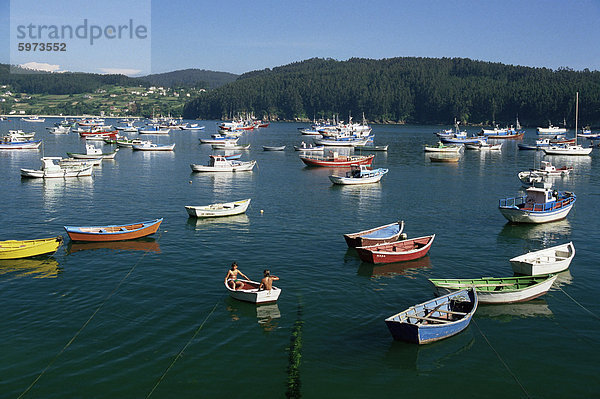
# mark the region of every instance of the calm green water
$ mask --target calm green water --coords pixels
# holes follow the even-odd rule
[[[18,169],[38,167],[41,151],[0,152],[1,239],[25,239],[64,235],[63,225],[123,223],[165,217],[161,229],[153,238],[122,245],[64,245],[49,261],[0,261],[0,397],[65,398],[122,398],[147,397],[170,398],[286,396],[289,341],[295,321],[303,321],[300,375],[302,397],[448,396],[484,397],[591,397],[600,394],[597,357],[600,353],[598,289],[600,281],[598,246],[600,183],[597,149],[590,158],[551,158],[556,165],[573,164],[574,175],[557,180],[557,187],[577,193],[577,204],[565,221],[539,226],[509,226],[497,210],[498,199],[519,193],[518,171],[531,168],[543,155],[517,149],[516,142],[506,142],[501,153],[466,152],[458,165],[431,164],[422,152],[422,145],[435,143],[436,126],[374,126],[376,144],[390,144],[389,153],[377,153],[373,166],[390,168],[380,184],[360,187],[333,187],[327,177],[331,170],[305,168],[292,146],[303,139],[297,131],[301,124],[281,123],[248,134],[240,140],[252,146],[242,159],[257,159],[255,172],[226,175],[190,174],[189,163],[205,163],[212,149],[197,140],[215,132],[215,122],[205,121],[206,132],[177,131],[156,140],[160,143],[176,142],[175,153],[143,153],[121,148],[115,161],[105,161],[91,179],[22,181]],[[434,295],[426,279],[513,275],[508,260],[518,254],[573,240],[577,253],[570,269],[548,295],[527,304],[481,307],[467,330],[453,338],[422,347],[392,340],[383,319]],[[417,261],[377,266],[363,264],[341,235],[401,219],[409,236],[437,234],[429,256]],[[282,279],[276,284],[284,290],[277,304],[259,307],[229,299],[222,280],[234,259],[246,275],[258,279],[266,266]],[[253,198],[248,214],[221,220],[199,221],[188,219],[184,206]],[[46,133],[43,125],[0,121],[1,134],[13,127],[39,131],[46,156],[64,156],[66,151],[84,150],[84,142],[77,135],[55,136]],[[287,144],[286,152],[262,152],[262,145]],[[535,131],[529,128],[524,141],[533,141]],[[589,310],[593,316],[568,297],[565,292]]]

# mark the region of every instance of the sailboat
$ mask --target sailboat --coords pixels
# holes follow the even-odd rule
[[[588,155],[592,152],[593,148],[589,147],[585,148],[578,144],[577,140],[578,122],[578,91],[576,97],[576,106],[575,129],[575,144],[568,144],[564,146],[552,146],[548,148],[543,149],[546,155],[564,155],[583,156]]]

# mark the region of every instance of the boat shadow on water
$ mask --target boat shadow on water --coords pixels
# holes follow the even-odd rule
[[[494,319],[503,322],[509,322],[514,319],[521,318],[546,317],[552,317],[553,313],[549,307],[545,299],[538,298],[530,301],[507,304],[488,304],[478,307],[476,314],[476,318],[485,318]]]
[[[256,318],[259,325],[265,332],[271,332],[278,328],[281,314],[277,303],[258,305],[239,301],[228,296],[225,301],[225,305],[230,314],[232,321],[237,321],[244,318],[248,319],[252,319]]]
[[[427,255],[421,258],[409,261],[389,263],[378,265],[362,262],[361,262],[356,275],[368,277],[393,277],[399,275],[405,276],[409,278],[413,278],[423,271],[432,267],[429,255]],[[356,254],[356,251],[352,251]]]
[[[76,242],[70,241],[67,246],[66,250],[68,255],[81,251],[90,250],[108,249],[116,251],[141,251],[159,253],[161,252],[159,243],[153,238],[143,237],[135,240],[114,241],[100,242]]]
[[[571,234],[571,223],[566,219],[549,223],[535,224],[527,224],[511,223],[509,222],[504,225],[498,236],[498,240],[501,241],[512,242],[512,239],[520,239],[540,241],[544,244],[548,245],[558,240],[568,240]]]
[[[462,332],[451,338],[435,342],[425,345],[417,345],[410,343],[399,341],[392,341],[384,359],[389,369],[410,370],[414,370],[420,373],[425,373],[448,366],[455,360],[457,356],[462,356],[472,348],[475,342],[474,330],[470,326]]]
[[[194,230],[203,230],[204,228],[217,227],[227,227],[230,225],[250,225],[250,220],[246,213],[243,214],[220,217],[203,218],[189,217],[187,220],[187,228]]]
[[[38,257],[26,258],[20,259],[0,260],[0,278],[6,281],[7,279],[26,277],[41,278],[56,278],[62,271],[57,260],[52,257],[47,257],[42,256]]]

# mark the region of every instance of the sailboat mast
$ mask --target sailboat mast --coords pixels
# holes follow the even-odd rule
[[[578,139],[577,141],[578,135],[578,91],[576,94],[576,109],[575,128],[575,136],[576,142],[575,141],[576,146],[578,143]]]

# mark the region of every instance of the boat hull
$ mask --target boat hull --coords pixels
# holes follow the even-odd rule
[[[478,300],[477,295],[474,290],[461,290],[412,307],[405,311],[384,320],[394,340],[400,340],[418,344],[427,344],[447,338],[457,334],[467,328],[477,308]],[[439,319],[439,323],[422,320],[423,315],[416,319],[419,314],[428,315],[433,318]],[[454,315],[445,311],[460,313],[457,320],[453,320]],[[458,297],[466,299],[458,303],[454,302]],[[445,315],[448,321],[442,320]]]
[[[356,248],[359,256],[362,261],[373,264],[399,262],[412,260],[420,258],[427,254],[435,238],[435,233],[434,235],[399,241],[377,245]]]
[[[435,285],[435,291],[437,295],[445,295],[458,290],[474,287],[477,292],[478,300],[480,304],[501,304],[523,302],[531,300],[546,294],[556,280],[557,275],[543,275],[545,276],[530,277],[494,278],[475,280],[429,280]],[[511,285],[514,280],[515,285]]]
[[[571,201],[571,203],[561,208],[550,211],[538,212],[539,211],[526,210],[514,207],[499,207],[501,213],[509,222],[516,223],[528,223],[537,224],[551,222],[566,218],[575,203]]]
[[[193,172],[232,172],[251,171],[255,165],[257,161],[251,161],[247,162],[244,162],[239,165],[235,166],[229,166],[217,167],[205,165],[191,164],[190,166]]]
[[[368,155],[370,156],[358,157],[348,157],[348,160],[329,160],[325,158],[313,157],[306,157],[300,156],[299,158],[308,166],[331,167],[349,167],[352,165],[371,165],[374,159],[374,155]]]
[[[0,241],[0,259],[17,259],[31,257],[55,252],[59,248],[63,241],[62,236],[52,237],[52,238],[33,240],[16,240]]]
[[[570,243],[557,246],[538,251],[532,252],[509,259],[514,273],[522,275],[534,275],[554,273],[558,273],[568,269],[575,254],[575,249],[573,243]]]
[[[223,217],[236,215],[245,213],[251,201],[251,199],[244,200],[221,204],[215,204],[207,206],[184,206],[190,217],[203,218]]]
[[[337,176],[333,175],[329,176],[330,181],[334,184],[339,185],[353,185],[370,184],[377,183],[381,180],[385,173],[382,173],[375,176],[369,177],[364,177],[358,178]]]
[[[231,297],[237,300],[257,304],[264,304],[273,303],[277,301],[281,293],[281,289],[274,287],[270,290],[258,290],[259,284],[260,283],[248,280],[238,280],[244,283],[244,287],[241,289],[235,290],[230,287],[231,280],[225,281],[225,286]]]
[[[163,220],[162,218],[151,221],[142,222],[126,225],[89,226],[63,226],[72,241],[117,241],[134,239],[147,236],[155,233],[158,229]]]
[[[61,169],[58,171],[37,170],[29,169],[21,169],[21,177],[26,178],[72,178],[90,176],[92,175],[93,164],[89,166],[79,170],[67,169]]]
[[[359,232],[344,235],[344,238],[349,248],[352,248],[375,245],[397,241],[403,230],[404,222],[401,221]]]

